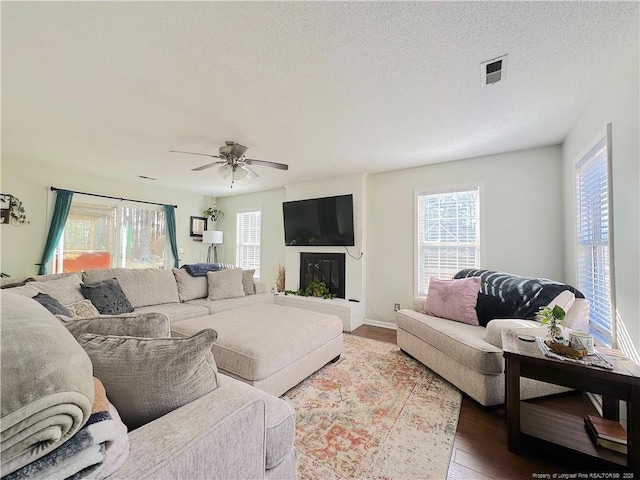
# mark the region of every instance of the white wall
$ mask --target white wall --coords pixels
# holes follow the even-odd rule
[[[564,168],[565,212],[565,270],[569,281],[576,282],[575,247],[574,168],[580,154],[608,123],[612,123],[612,175],[615,271],[615,300],[619,317],[624,323],[637,350],[640,350],[640,174],[639,70],[640,36],[615,66],[608,67],[607,81],[591,101],[570,132],[562,146]]]
[[[402,308],[411,308],[414,289],[414,196],[416,190],[474,184],[480,184],[481,267],[527,276],[543,277],[563,281],[562,172],[561,152],[559,146],[553,146],[391,172],[369,175],[367,185],[366,318],[372,320],[395,323],[393,304],[400,303]]]
[[[218,247],[218,255],[219,261],[227,263],[236,263],[236,214],[241,211],[252,210],[261,210],[262,225],[261,280],[266,283],[268,292],[275,284],[279,265],[285,266],[284,230],[282,212],[282,203],[285,199],[285,188],[261,192],[221,198],[216,198],[216,205],[224,212],[224,216],[217,222],[216,229],[224,231],[224,244]],[[209,206],[213,205],[214,199],[209,197]]]
[[[194,242],[189,236],[189,224],[190,216],[201,216],[207,204],[205,197],[180,191],[154,187],[150,185],[119,181],[51,167],[46,165],[3,158],[1,168],[1,191],[18,197],[23,202],[30,225],[23,226],[1,225],[1,271],[12,276],[32,275],[36,274],[46,239],[56,195],[50,191],[50,186],[72,190],[177,205],[176,220],[178,247],[184,249],[184,253],[180,255],[181,264],[204,261],[207,249],[199,242]],[[89,200],[93,197],[82,197]]]
[[[365,286],[365,264],[367,260],[366,245],[366,174],[357,174],[292,185],[286,187],[286,201],[292,201],[311,198],[349,194],[353,194],[354,233],[355,247],[333,247],[329,246],[319,247],[286,247],[286,289],[297,290],[299,286],[300,252],[323,253],[345,253],[345,298],[350,299],[362,300],[367,292]],[[360,257],[361,251],[365,254]]]

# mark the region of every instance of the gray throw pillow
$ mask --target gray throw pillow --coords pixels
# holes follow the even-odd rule
[[[125,313],[132,313],[134,309],[121,288],[117,279],[113,278],[98,282],[89,284],[81,284],[80,289],[85,298],[89,299],[99,312],[104,315],[119,315]]]
[[[119,336],[107,336],[88,334],[81,335],[78,340],[89,356],[93,365],[94,374],[104,385],[110,400],[118,410],[124,423],[131,429],[139,427],[203,396],[218,387],[217,369],[211,349],[218,335],[214,330],[206,329],[190,337],[184,338],[166,338],[154,339]]]
[[[31,297],[43,306],[50,312],[55,315],[60,315],[71,316],[71,312],[66,308],[57,300],[49,295],[43,293],[39,293],[33,297]]]
[[[99,316],[88,318],[83,318],[61,319],[64,325],[67,329],[76,338],[84,333],[88,333],[100,335],[113,335],[152,338],[166,338],[171,336],[170,326],[170,322],[167,316],[161,313],[147,313],[145,314],[127,314],[120,316]]]
[[[243,270],[242,282],[245,295],[251,295],[255,294],[255,290],[254,279],[253,277],[255,272],[255,268],[250,270]]]
[[[185,302],[191,300],[205,298],[208,296],[208,282],[206,276],[196,277],[191,276],[185,268],[177,269],[173,268],[173,272],[177,285],[179,297],[181,302]]]
[[[80,288],[82,281],[80,274],[74,273],[57,278],[41,281],[30,282],[24,287],[31,286],[37,287],[40,291],[49,295],[59,301],[62,305],[66,305],[72,303],[83,300],[83,295]],[[52,278],[48,276],[45,278]]]
[[[229,298],[233,298],[245,296],[245,292],[243,284],[243,270],[239,269],[226,269],[214,272],[207,272],[207,275],[209,291],[208,300],[217,300]]]

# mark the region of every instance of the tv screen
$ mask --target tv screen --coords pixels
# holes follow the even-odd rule
[[[285,245],[290,246],[354,246],[353,195],[345,195],[286,202],[283,202],[283,210],[285,237]]]

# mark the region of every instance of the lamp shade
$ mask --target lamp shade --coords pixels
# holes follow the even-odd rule
[[[207,230],[203,232],[203,237],[202,242],[208,244],[223,244],[223,232],[214,230]]]

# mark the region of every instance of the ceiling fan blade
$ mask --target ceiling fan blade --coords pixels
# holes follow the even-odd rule
[[[249,165],[255,165],[268,167],[275,168],[283,170],[288,170],[288,166],[289,165],[280,163],[261,160],[249,159],[245,159],[244,162]]]
[[[171,153],[180,153],[191,154],[195,155],[206,156],[214,158],[220,158],[220,157],[216,155],[200,153],[192,152],[180,151],[170,150]]]
[[[200,167],[193,168],[192,171],[198,171],[205,170],[205,169],[213,167],[215,165],[223,163],[227,163],[224,161],[217,161],[219,162],[214,162],[200,166]]]
[[[256,172],[247,165],[243,164],[242,163],[241,168],[246,171],[247,171],[247,178],[251,179],[256,178],[259,176]]]

